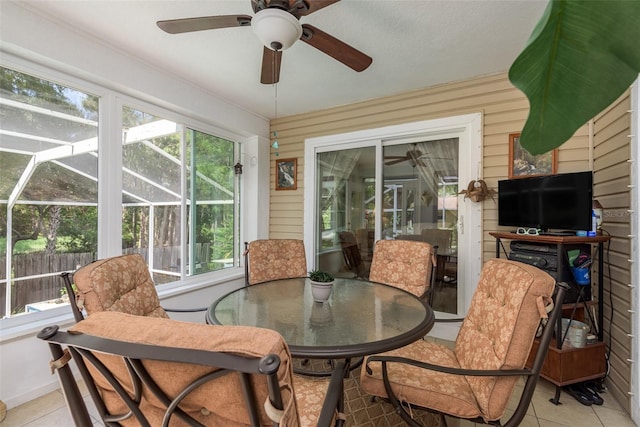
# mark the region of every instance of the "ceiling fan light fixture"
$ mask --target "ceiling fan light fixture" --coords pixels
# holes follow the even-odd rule
[[[273,9],[264,9],[256,13],[251,22],[252,28],[265,47],[274,50],[284,50],[292,46],[302,35],[302,27],[299,21],[291,14],[283,10],[271,8]]]

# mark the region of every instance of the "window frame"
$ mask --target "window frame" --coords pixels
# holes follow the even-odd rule
[[[122,171],[122,109],[124,105],[167,118],[180,124],[184,129],[188,128],[229,140],[234,143],[234,163],[243,156],[242,145],[252,141],[251,137],[225,129],[205,120],[195,111],[177,111],[183,109],[169,105],[159,105],[122,90],[116,90],[58,70],[3,52],[2,66],[99,97],[98,162],[98,234],[97,259],[119,255],[122,251],[122,174],[108,171]],[[174,296],[235,279],[243,274],[240,255],[242,238],[241,226],[242,212],[242,180],[236,175],[234,189],[234,267],[186,277],[186,268],[178,281],[156,286],[161,298]],[[54,323],[64,323],[72,317],[71,312],[65,304],[58,308],[0,319],[0,342],[18,337]],[[182,162],[182,195],[186,190],[186,162]],[[186,231],[186,221],[182,221],[183,235]],[[182,241],[182,250],[186,250],[186,243]]]

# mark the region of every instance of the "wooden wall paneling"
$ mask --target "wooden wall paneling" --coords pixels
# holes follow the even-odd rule
[[[528,102],[522,93],[511,85],[505,73],[457,82],[412,92],[311,113],[281,118],[272,123],[272,129],[278,129],[281,156],[298,158],[298,188],[286,197],[274,189],[272,172],[271,193],[271,215],[270,238],[286,237],[303,238],[302,211],[293,209],[293,205],[303,206],[304,184],[304,165],[300,164],[304,154],[304,142],[306,138],[347,132],[481,111],[483,115],[483,177],[490,186],[497,187],[497,181],[507,176],[508,134],[522,130],[528,111]],[[596,193],[606,209],[628,209],[629,197],[627,187],[629,168],[625,158],[625,148],[629,144],[624,132],[629,123],[628,110],[629,101],[626,93],[593,121],[593,149]],[[560,147],[558,169],[560,173],[588,170],[590,166],[590,127],[586,125],[578,130],[572,138]],[[614,237],[611,247],[612,265],[624,272],[629,254],[628,241],[618,238],[629,234],[629,218],[605,218],[605,227]],[[624,375],[624,362],[629,356],[624,346],[618,346],[614,354],[610,386],[625,409],[630,410],[627,394],[629,377]],[[490,201],[483,204],[483,255],[485,259],[495,257],[495,241],[486,237],[488,232],[497,230],[497,205]],[[629,315],[618,311],[614,301],[614,318]],[[616,284],[613,297],[619,292]],[[272,168],[276,165],[272,154]],[[605,282],[605,290],[610,286]]]
[[[630,368],[628,360],[631,356],[630,342],[628,336],[631,330],[629,314],[630,291],[628,285],[630,278],[629,270],[630,242],[628,238],[630,231],[629,218],[624,215],[630,204],[630,194],[627,186],[630,182],[629,155],[629,138],[630,116],[628,112],[630,104],[629,90],[594,119],[593,129],[594,133],[594,192],[599,201],[605,206],[605,214],[603,229],[613,236],[609,248],[608,259],[610,266],[605,265],[604,273],[606,278],[603,286],[605,293],[605,307],[604,311],[605,323],[605,339],[611,338],[610,369],[607,384],[610,392],[626,410],[630,412],[630,402],[628,393],[630,389]],[[606,214],[607,210],[621,214],[621,216],[611,216]],[[613,324],[611,318],[613,309]]]

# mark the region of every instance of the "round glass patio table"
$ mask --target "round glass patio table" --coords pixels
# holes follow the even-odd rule
[[[209,324],[254,326],[277,330],[285,339],[293,357],[304,358],[347,359],[386,351],[401,347],[424,337],[433,326],[435,317],[432,310],[425,301],[399,288],[364,280],[336,278],[331,294],[327,302],[322,303],[314,302],[308,277],[272,281],[245,287],[232,291],[213,303],[207,311],[206,319]]]

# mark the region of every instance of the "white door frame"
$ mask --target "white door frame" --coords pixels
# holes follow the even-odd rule
[[[479,174],[482,170],[482,113],[469,114],[417,122],[306,139],[304,159],[304,238],[307,256],[307,262],[310,267],[314,266],[317,222],[316,213],[316,154],[320,152],[375,145],[379,157],[382,153],[382,141],[423,137],[430,139],[442,135],[458,137],[460,146],[459,171],[460,188],[465,188],[469,181],[482,178]],[[458,196],[459,219],[458,223],[459,249],[458,266],[459,270],[458,283],[464,285],[459,288],[458,312],[454,317],[465,315],[478,280],[482,264],[482,213],[481,204],[464,200],[462,196]],[[376,169],[377,182],[381,176],[382,164],[377,164]],[[447,313],[439,313],[439,317],[447,317]],[[445,338],[451,339],[456,337],[448,334]]]

